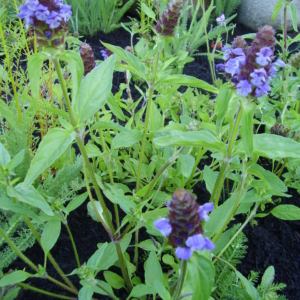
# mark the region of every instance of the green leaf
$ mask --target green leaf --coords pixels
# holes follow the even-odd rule
[[[269,266],[264,273],[261,282],[261,286],[265,289],[267,290],[271,285],[273,282],[275,278],[275,270],[273,266]]]
[[[106,241],[105,243],[101,245],[101,247],[97,250],[95,252],[89,259],[87,263],[87,267],[90,268],[97,270],[100,263],[105,250],[107,248],[108,244]]]
[[[115,99],[112,93],[110,93],[110,95],[107,100],[107,104],[110,109],[112,112],[119,120],[124,121],[125,121],[125,117],[122,110]]]
[[[173,75],[165,76],[159,79],[156,85],[161,84],[178,84],[184,86],[197,87],[209,92],[217,94],[219,93],[219,90],[213,86],[204,81],[191,76],[176,74],[178,75]]]
[[[78,297],[79,300],[91,300],[94,292],[93,291],[93,287],[92,285],[89,285],[82,287],[79,292]]]
[[[112,80],[115,61],[115,55],[112,55],[99,66],[95,68],[89,73],[86,76],[82,82],[76,100],[73,100],[72,104],[78,123],[82,123],[88,119],[96,113],[100,109],[105,105],[106,101],[110,94],[112,85]]]
[[[34,221],[36,222],[34,223],[41,223],[41,221],[38,215],[37,215],[31,210],[20,203],[21,202],[17,203],[13,202],[13,200],[5,197],[0,197],[0,206],[2,210],[5,210],[14,212],[22,215],[22,214],[26,215]]]
[[[40,79],[41,69],[45,60],[49,58],[45,53],[41,52],[37,53],[39,54],[34,54],[29,57],[27,66],[28,76],[30,83],[31,92],[34,102],[37,102],[39,98]]]
[[[242,105],[242,113],[241,128],[240,130],[242,139],[247,156],[251,158],[253,154],[253,116],[255,109],[255,103],[249,103],[243,102]]]
[[[59,220],[54,219],[49,221],[48,221],[42,233],[41,238],[41,244],[46,256],[53,247],[57,241],[59,237],[61,229],[61,221]]]
[[[154,294],[155,293],[155,289],[146,285],[142,284],[135,286],[132,290],[128,298],[133,297],[139,298],[146,295],[150,294]]]
[[[158,251],[159,249],[158,250],[151,239],[148,239],[143,241],[138,244],[138,247],[146,251]]]
[[[270,213],[276,217],[282,220],[300,220],[300,208],[294,205],[279,205],[273,209]]]
[[[192,172],[195,162],[195,158],[192,156],[188,154],[187,155],[181,154],[179,156],[179,160],[181,164],[181,171],[183,176],[187,178],[189,178]]]
[[[166,289],[162,283],[156,280],[155,279],[154,286],[154,287],[159,296],[163,299],[161,300],[170,300],[171,298],[170,294]]]
[[[88,143],[85,147],[88,157],[89,158],[101,156],[102,153],[101,152],[98,147],[94,144],[90,143]]]
[[[266,134],[255,134],[253,137],[253,153],[258,155],[272,159],[279,158],[284,158],[288,157],[293,158],[300,158],[300,143],[297,142],[290,138],[283,137],[278,135]],[[243,146],[241,143],[236,148],[234,152],[240,151]]]
[[[219,206],[210,213],[210,218],[208,222],[207,222],[205,226],[205,230],[207,234],[210,239],[212,237],[221,230],[226,221],[230,215],[230,213],[236,201],[238,195],[237,191],[228,199],[221,205]],[[243,196],[240,198],[243,199]]]
[[[220,132],[221,125],[224,118],[227,112],[229,103],[231,98],[233,95],[232,91],[229,89],[228,85],[222,85],[218,94],[215,100],[215,113],[217,117],[216,121],[216,125],[218,129],[218,132]]]
[[[132,130],[128,132],[121,132],[116,135],[113,140],[111,145],[111,149],[116,149],[124,147],[131,147],[136,144],[140,142],[142,138],[142,131],[136,130]]]
[[[9,124],[12,129],[18,130],[18,128],[21,124],[18,125],[18,123],[16,121],[17,118],[16,117],[9,109],[9,108],[5,102],[4,101],[0,101],[0,112],[3,118],[7,119],[6,120]]]
[[[174,131],[170,131],[167,135],[156,138],[153,139],[153,143],[159,147],[175,146],[196,147],[204,147],[210,150],[216,150],[225,155],[226,147],[224,143],[217,138],[214,134],[209,131],[204,129],[205,130],[199,131],[183,132],[175,130]]]
[[[188,260],[187,275],[183,288],[182,294],[193,293],[192,300],[209,300],[212,290],[214,281],[215,269],[210,259],[209,259],[204,256],[197,253],[194,253],[192,257]]]
[[[73,51],[69,50],[65,50],[62,55],[59,55],[58,58],[63,61],[67,62],[71,72],[72,78],[72,96],[73,102],[76,98],[78,93],[78,90],[80,86],[84,72],[84,67],[83,62],[79,54]]]
[[[95,131],[93,130],[103,129],[107,130],[110,129],[122,132],[126,132],[130,133],[131,131],[120,125],[112,122],[108,122],[101,121],[97,122],[92,126],[90,130]]]
[[[42,106],[43,108],[44,109],[53,113],[65,119],[65,120],[69,120],[69,116],[67,112],[63,111],[64,110],[54,107],[46,106]]]
[[[100,222],[98,215],[95,211],[90,201],[87,205],[88,215],[90,215],[93,220],[97,222]],[[103,216],[103,208],[101,206],[99,201],[94,201],[96,208],[98,211],[103,220],[105,221],[104,217]],[[111,220],[112,218],[110,211],[108,211],[110,218]]]
[[[297,23],[297,10],[294,4],[292,3],[290,3],[289,6],[290,11],[291,15],[292,22],[294,31],[297,32],[298,32]]]
[[[37,151],[32,161],[24,182],[24,187],[27,187],[32,184],[35,179],[47,168],[57,160],[64,152],[74,140],[76,135],[75,132],[70,132],[64,129],[58,128],[54,128],[49,131],[46,135],[41,142]]]
[[[151,110],[152,110],[150,114],[149,123],[149,127],[151,131],[156,130],[158,130],[163,127],[163,119],[160,111],[157,107],[157,105],[153,102],[152,101]]]
[[[156,21],[155,17],[155,13],[144,3],[142,1],[141,6],[141,10],[150,18]]]
[[[98,266],[98,270],[106,270],[110,268],[118,259],[118,255],[117,254],[115,244],[112,242],[110,242],[106,248]],[[124,253],[128,247],[130,243],[132,236],[131,234],[127,234],[120,242],[122,253]]]
[[[146,262],[145,273],[145,281],[146,285],[151,287],[154,288],[155,286],[155,281],[161,282],[162,284],[163,280],[163,275],[161,266],[154,251],[151,251],[151,252]]]
[[[71,201],[69,203],[66,208],[66,209],[69,213],[79,207],[86,199],[88,195],[88,192],[86,192],[76,197]]]
[[[242,282],[242,283],[245,287],[248,294],[251,298],[253,300],[257,300],[261,299],[256,289],[248,280],[248,279],[243,276],[240,272],[236,270],[236,274],[238,277]]]
[[[28,273],[24,271],[14,271],[14,272],[4,276],[0,281],[0,287],[3,287],[16,284],[17,283],[25,281],[27,278],[35,276],[32,274]]]
[[[205,165],[204,168],[203,174],[203,178],[205,182],[206,188],[209,192],[211,195],[213,190],[213,189],[215,185],[218,174],[218,172],[216,172],[212,171],[209,167]]]
[[[9,153],[6,149],[2,144],[1,142],[0,144],[0,166],[5,167],[3,166],[7,166],[7,165],[10,161],[10,157]]]
[[[103,281],[96,279],[97,283],[105,289],[110,292],[111,295],[114,295],[112,288],[109,284],[104,281]],[[98,286],[93,286],[93,291],[96,293],[103,295],[108,295],[105,291]]]
[[[124,279],[120,276],[115,273],[114,273],[110,271],[104,271],[103,273],[104,277],[107,282],[112,288],[117,289],[126,288],[125,285]]]
[[[271,20],[274,21],[275,19],[275,18],[284,5],[284,2],[282,0],[278,0],[278,1],[275,6],[272,14]]]
[[[25,151],[24,149],[22,150],[14,156],[12,160],[7,164],[7,168],[10,170],[14,170],[23,160]],[[1,145],[0,147],[1,148]],[[1,153],[0,154],[1,156]],[[0,151],[1,152],[1,150]]]
[[[131,53],[119,47],[115,46],[105,43],[101,42],[104,46],[115,54],[120,57],[120,59],[127,63],[130,68],[130,72],[131,71],[141,77],[142,79],[147,80],[146,75],[146,69],[144,65],[140,60],[140,59],[135,56]]]
[[[10,186],[7,187],[7,192],[8,196],[17,198],[20,202],[26,203],[40,209],[48,215],[53,217],[53,213],[52,210],[49,205],[39,192],[32,187],[34,186],[24,187],[24,183],[21,183],[14,187]]]

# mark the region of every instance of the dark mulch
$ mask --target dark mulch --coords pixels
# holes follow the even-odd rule
[[[282,282],[288,284],[283,293],[290,300],[296,300],[300,299],[300,282],[299,278],[300,260],[300,222],[282,221],[270,215],[265,218],[258,220],[258,226],[252,227],[248,224],[244,231],[248,239],[248,251],[246,256],[238,268],[246,277],[251,270],[259,271],[261,275],[268,266],[274,265],[276,274],[275,283]],[[70,214],[68,221],[71,229],[78,249],[80,260],[82,263],[87,261],[97,248],[97,243],[102,242],[109,241],[108,236],[99,223],[94,222],[87,214],[86,205],[83,205],[78,209]],[[59,264],[66,274],[70,273],[76,266],[74,255],[69,237],[66,230],[63,228],[62,233],[57,243],[51,252]],[[104,49],[99,40],[122,47],[128,46],[130,42],[130,36],[124,29],[119,29],[108,35],[101,34],[85,40],[93,47],[96,59],[102,59],[100,50]],[[197,56],[194,61],[186,66],[184,70],[185,74],[191,75],[211,83],[211,77],[206,56]],[[66,294],[60,288],[41,279],[30,279],[27,281],[37,287],[59,294]],[[43,253],[38,245],[33,246],[24,253],[37,264],[43,264]],[[53,299],[48,297],[28,291],[22,291],[18,299],[28,300],[37,299]],[[209,195],[203,184],[198,184],[195,188],[195,192],[202,203],[208,200]],[[298,193],[291,189],[292,198],[282,199],[282,202],[296,205],[300,207],[300,199]],[[119,88],[119,84],[124,82],[124,74],[119,72],[114,76],[113,85],[114,94]],[[238,25],[233,36],[235,36],[252,32],[245,27]],[[10,268],[17,269],[22,269],[26,266],[18,258]],[[49,261],[48,264],[48,273],[59,280]],[[125,291],[121,290],[115,294],[121,298],[126,299]],[[78,286],[80,285],[76,276],[71,276],[70,279]],[[133,98],[136,99],[140,96],[138,92],[133,89]],[[104,296],[97,296],[98,299],[108,299]],[[205,52],[205,47],[201,47],[200,52]],[[245,217],[241,217],[241,221],[245,220]],[[234,38],[230,36],[230,41]],[[29,267],[25,268],[30,271]]]

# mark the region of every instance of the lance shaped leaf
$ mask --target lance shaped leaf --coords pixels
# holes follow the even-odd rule
[[[37,151],[32,161],[23,184],[25,188],[32,184],[35,179],[47,168],[57,160],[64,152],[70,144],[74,141],[75,137],[75,132],[71,132],[67,130],[59,128],[54,128],[48,132],[41,142]]]
[[[109,97],[112,85],[112,80],[115,61],[115,54],[106,60],[99,66],[95,68],[88,74],[86,76],[82,82],[76,99],[72,104],[78,123],[81,123],[87,120],[106,104],[107,98]]]

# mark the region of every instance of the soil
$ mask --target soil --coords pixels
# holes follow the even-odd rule
[[[248,239],[248,251],[238,269],[245,277],[252,270],[259,271],[261,276],[268,266],[273,265],[275,269],[275,283],[284,282],[287,286],[282,293],[290,300],[300,300],[300,294],[300,221],[282,221],[270,215],[262,219],[257,219],[258,225],[253,227],[247,225],[244,231]],[[99,223],[95,223],[87,214],[86,204],[82,206],[69,215],[68,222],[76,243],[81,263],[87,261],[97,248],[97,243],[109,241],[109,237]],[[71,273],[76,267],[73,250],[66,229],[62,228],[61,236],[51,252],[54,257],[66,274]],[[108,35],[100,33],[93,37],[87,37],[85,41],[93,47],[95,59],[102,59],[100,51],[104,49],[99,40],[124,48],[130,44],[130,34],[121,28]],[[207,57],[203,56],[196,56],[195,61],[185,66],[184,73],[212,83]],[[45,280],[37,279],[28,279],[27,283],[54,293],[65,294],[63,290]],[[43,265],[44,256],[40,247],[36,245],[24,253],[37,264]],[[54,299],[49,297],[26,290],[22,291],[17,299],[23,300]],[[199,183],[194,190],[201,202],[206,202],[209,197],[204,185]],[[295,190],[290,190],[291,198],[282,199],[282,203],[293,204],[300,207],[300,196]],[[119,84],[125,82],[124,74],[119,72],[114,75],[113,86],[113,94],[119,90]],[[237,25],[234,36],[253,32],[242,25]],[[26,266],[18,258],[10,267],[10,269],[22,269]],[[47,269],[49,274],[60,281],[59,277],[48,262]],[[126,299],[126,290],[118,290],[115,294],[122,299]],[[75,285],[80,286],[77,275],[69,277]],[[132,87],[132,99],[136,99],[141,95]],[[98,299],[109,299],[108,297],[96,295]],[[206,53],[205,46],[198,50]],[[245,220],[245,216],[241,216],[241,222]],[[228,41],[233,41],[231,35]],[[25,268],[30,271],[29,267]]]

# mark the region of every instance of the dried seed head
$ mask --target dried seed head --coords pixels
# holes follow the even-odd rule
[[[272,126],[270,131],[272,135],[273,134],[278,135],[285,137],[289,137],[290,127],[286,126],[285,125],[276,123],[276,124]]]
[[[182,1],[180,0],[173,0],[167,7],[166,9],[160,17],[157,23],[154,27],[157,32],[158,33],[165,36],[173,36],[174,34],[174,30],[177,25],[181,12],[182,8]]]
[[[82,43],[80,47],[80,55],[82,59],[84,66],[84,76],[86,76],[90,71],[94,69],[95,65],[96,65],[94,56],[93,51],[89,44],[85,43]]]

